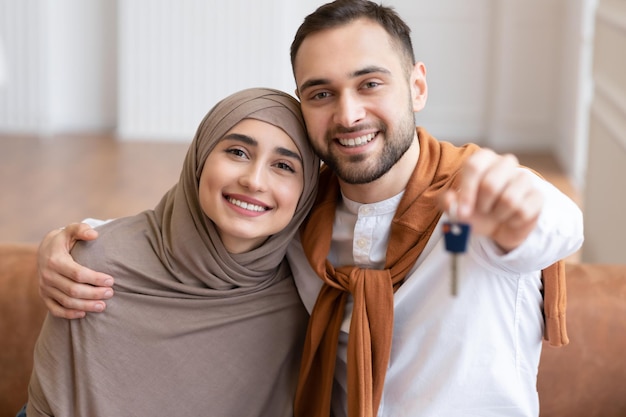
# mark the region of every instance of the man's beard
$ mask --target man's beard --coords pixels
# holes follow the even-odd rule
[[[387,136],[387,126],[381,125],[378,132],[384,137],[384,145],[382,151],[378,160],[372,160],[367,164],[364,162],[368,157],[364,155],[354,155],[347,158],[342,158],[331,152],[325,153],[319,149],[315,149],[320,157],[336,174],[345,183],[357,185],[370,183],[380,178],[388,172],[397,163],[410,147],[414,138],[416,128],[412,111],[409,117],[405,117],[398,125],[398,130],[391,136]],[[330,139],[325,143],[329,143],[332,139]]]

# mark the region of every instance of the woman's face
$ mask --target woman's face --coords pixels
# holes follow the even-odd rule
[[[300,153],[292,140],[283,130],[268,123],[252,119],[244,119],[228,131],[207,157],[202,172],[199,185],[199,199],[202,210],[214,222],[226,249],[232,253],[241,253],[260,246],[268,237],[284,229],[292,219],[304,186],[303,164]]]

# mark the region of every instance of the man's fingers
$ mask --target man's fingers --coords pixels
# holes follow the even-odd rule
[[[541,210],[542,202],[541,194],[534,189],[528,175],[525,171],[517,170],[518,174],[510,180],[505,189],[501,191],[490,213],[494,220],[500,223],[509,222],[514,222],[517,224],[528,222],[535,218]]]
[[[106,308],[106,303],[102,301],[102,297],[93,296],[93,298],[78,298],[73,296],[69,296],[64,292],[53,287],[49,287],[40,291],[41,296],[53,315],[67,318],[68,314],[73,315],[77,312],[103,312]],[[72,290],[76,294],[89,293],[89,290],[82,289]]]
[[[470,157],[465,163],[463,168],[460,188],[458,197],[459,201],[459,217],[468,218],[476,211],[482,214],[489,213],[497,202],[499,196],[512,179],[511,173],[518,164],[517,158],[510,154],[501,156],[488,149],[482,149]]]
[[[497,159],[484,172],[478,188],[476,210],[482,214],[488,214],[495,210],[496,206],[502,202],[503,197],[510,197],[504,194],[510,189],[518,174],[518,163],[516,158],[511,155],[507,155]]]
[[[42,297],[46,306],[46,307],[53,316],[66,319],[78,319],[86,317],[86,312],[77,310],[71,310],[64,308],[60,305],[50,298]]]
[[[55,287],[63,291],[68,295],[83,298],[95,298],[93,294],[102,294],[102,291],[97,292],[98,287],[102,287],[110,290],[115,280],[110,275],[94,271],[76,264],[68,253],[57,256],[54,255],[41,261],[43,264],[39,264],[40,287]],[[93,291],[87,291],[88,288],[93,288]]]
[[[490,166],[492,162],[497,156],[493,151],[486,149],[482,149],[469,157],[465,162],[461,172],[461,181],[458,196],[458,214],[461,219],[465,219],[471,216],[474,212],[478,194],[479,187],[486,169]]]
[[[93,279],[90,275],[99,274],[108,277],[106,274],[101,274],[79,266],[79,270],[84,270],[85,272],[76,274],[77,277],[89,276],[89,278],[81,278],[80,282],[63,274],[58,274],[51,271],[46,271],[42,276],[43,283],[40,286],[41,292],[56,298],[57,302],[68,308],[78,308],[73,304],[68,304],[67,300],[75,299],[86,300],[105,300],[113,297],[113,289],[109,286],[97,286],[91,285],[91,282],[98,281],[109,281],[113,278],[105,278]]]
[[[444,212],[448,213],[449,216],[454,217],[458,216],[458,201],[457,192],[453,190],[450,190],[445,193],[440,201],[440,206]]]
[[[72,283],[86,284],[97,287],[113,287],[114,281],[112,276],[86,268],[75,262],[69,253],[63,253],[57,253],[44,260],[44,264],[40,271],[40,275],[47,285],[64,285],[60,289],[65,288],[69,290]],[[67,292],[69,296],[75,294]]]
[[[64,228],[65,233],[71,240],[71,247],[67,248],[70,249],[76,241],[82,240],[87,241],[93,240],[97,238],[98,234],[92,227],[85,223],[72,223]]]

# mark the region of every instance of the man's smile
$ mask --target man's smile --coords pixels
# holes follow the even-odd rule
[[[338,142],[343,146],[348,147],[354,147],[363,145],[370,142],[375,137],[377,133],[376,132],[364,135],[354,138],[337,138]]]

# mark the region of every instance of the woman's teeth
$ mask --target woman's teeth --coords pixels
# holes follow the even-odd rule
[[[227,199],[230,203],[247,210],[253,211],[260,212],[266,211],[266,208],[261,206],[249,203],[244,202],[230,197],[227,197]]]

